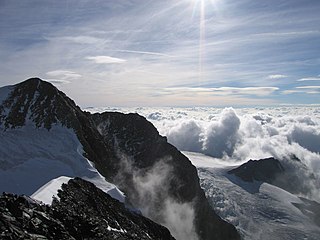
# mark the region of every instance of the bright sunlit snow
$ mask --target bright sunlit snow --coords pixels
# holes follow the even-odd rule
[[[20,128],[12,129],[0,130],[0,136],[1,140],[0,151],[1,160],[0,175],[1,180],[0,187],[1,192],[5,191],[20,194],[33,195],[34,198],[49,204],[52,197],[60,187],[62,183],[66,182],[69,178],[80,177],[93,183],[101,189],[122,202],[124,201],[124,195],[112,184],[106,181],[98,172],[87,159],[82,156],[83,151],[82,146],[73,130],[57,125],[52,127],[49,131],[43,128],[35,128],[32,124],[28,124]]]

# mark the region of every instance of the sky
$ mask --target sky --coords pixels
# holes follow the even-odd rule
[[[320,0],[271,0],[267,1],[245,0],[92,0],[30,0],[26,1],[14,0],[0,0],[0,86],[15,84],[31,77],[39,77],[52,83],[76,101],[81,107],[100,106],[233,106],[320,104]]]

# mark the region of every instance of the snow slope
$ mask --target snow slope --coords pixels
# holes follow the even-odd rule
[[[188,152],[183,152],[192,162],[197,167],[200,179],[201,186],[205,191],[207,197],[217,213],[224,219],[235,225],[244,239],[270,240],[285,239],[291,240],[298,239],[307,239],[315,240],[320,239],[320,226],[318,226],[307,216],[302,213],[293,203],[298,203],[303,204],[300,198],[275,186],[266,183],[256,182],[251,183],[245,182],[235,176],[227,174],[227,171],[235,167],[223,163],[221,160],[213,158],[200,154]]]
[[[82,156],[83,151],[82,146],[73,130],[59,125],[54,126],[49,130],[42,128],[36,128],[31,122],[22,127],[14,129],[5,129],[0,128],[0,137],[1,141],[0,150],[0,191],[13,192],[13,193],[31,195],[36,199],[49,204],[53,195],[55,195],[61,184],[69,179],[78,176],[91,182],[120,201],[124,201],[124,196],[120,190],[116,189],[116,186],[106,181],[86,158]]]

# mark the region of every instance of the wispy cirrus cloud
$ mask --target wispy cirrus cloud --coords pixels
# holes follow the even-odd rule
[[[289,76],[280,74],[275,74],[273,75],[269,75],[268,78],[271,79],[277,79],[286,78]]]
[[[261,102],[272,99],[277,102],[297,101],[289,96],[287,101],[281,93],[284,89],[307,92],[306,89],[295,89],[298,83],[304,81],[315,81],[319,76],[315,75],[314,80],[303,76],[312,76],[318,71],[320,50],[319,46],[319,3],[307,4],[301,0],[284,1],[252,2],[247,0],[231,1],[219,1],[215,8],[206,0],[205,33],[200,50],[199,41],[199,8],[189,1],[181,0],[145,1],[133,0],[111,1],[97,0],[93,3],[83,0],[75,1],[55,1],[51,3],[38,4],[36,0],[31,0],[27,2],[6,1],[0,7],[0,29],[7,33],[0,37],[0,57],[3,61],[0,67],[3,78],[13,80],[2,80],[2,85],[20,81],[36,74],[47,77],[52,81],[71,82],[60,87],[83,106],[104,104],[123,105],[127,102],[137,105],[144,105],[148,103],[152,94],[166,90],[168,98],[152,99],[153,105],[177,105],[174,93],[167,88],[178,86],[213,88],[211,90],[198,88],[197,91],[177,89],[176,95],[184,96],[188,95],[188,103],[207,104],[209,100],[220,102],[215,98],[209,98],[208,94],[219,96],[221,105],[225,102],[238,104],[239,102],[256,104]],[[319,101],[314,95],[306,94],[305,98],[298,98],[301,103],[310,103]],[[74,72],[66,72],[54,73],[54,69]],[[179,104],[186,104],[182,96]],[[249,98],[241,100],[234,95]]]
[[[298,86],[300,87],[295,87],[298,89],[320,89],[320,86]]]
[[[125,63],[127,60],[119,58],[117,58],[109,56],[89,56],[84,59],[86,59],[91,60],[98,64],[118,64]]]
[[[69,36],[51,37],[47,37],[45,38],[51,41],[59,41],[60,43],[63,42],[68,42],[82,44],[98,44],[103,43],[108,41],[108,40],[101,38],[90,36],[82,35],[78,35],[80,36]]]
[[[70,79],[77,79],[82,77],[82,75],[72,71],[64,70],[53,70],[55,71],[50,71],[45,74],[51,77],[56,77],[61,78],[65,80]]]
[[[72,80],[79,79],[83,76],[82,75],[72,71],[67,70],[63,70],[59,69],[59,70],[50,71],[45,74],[50,78],[45,78],[45,80],[52,83],[52,84],[59,85],[68,84],[72,82]]]
[[[320,94],[320,86],[297,86],[299,87],[295,87],[295,89],[291,89],[282,91],[282,94],[286,95],[291,94],[298,94],[296,93],[303,94]]]
[[[163,53],[157,52],[142,51],[128,50],[122,49],[124,50],[116,50],[117,52],[128,53],[137,54],[150,55],[155,56],[166,57],[170,57],[168,58],[174,57],[174,56]]]
[[[44,79],[47,81],[55,85],[57,85],[68,84],[72,82],[68,80],[56,79]]]
[[[307,81],[320,81],[320,77],[306,77],[304,78],[303,78],[296,80],[300,82]]]
[[[175,94],[191,93],[206,94],[228,95],[246,95],[263,96],[267,96],[280,89],[277,87],[230,87],[208,88],[201,88],[193,87],[195,88],[183,87],[179,87],[177,88],[164,88],[163,91],[168,93]]]

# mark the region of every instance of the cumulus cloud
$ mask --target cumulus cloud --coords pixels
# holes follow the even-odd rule
[[[125,59],[117,58],[109,56],[89,56],[87,57],[86,58],[86,59],[91,60],[98,64],[118,64],[125,63],[126,61]]]
[[[133,191],[130,193],[130,199],[135,207],[138,207],[144,215],[157,222],[167,227],[175,238],[179,240],[190,239],[197,240],[198,237],[195,231],[194,221],[195,215],[192,202],[179,202],[169,195],[170,181],[173,180],[172,167],[167,162],[171,160],[171,158],[165,159],[160,159],[152,166],[147,169],[139,169],[134,167],[133,162],[129,157],[120,153],[121,158],[120,169],[115,181],[121,186],[123,179],[126,179],[126,184],[131,181]],[[128,180],[129,177],[132,180]]]
[[[226,154],[230,156],[232,153],[236,144],[240,139],[238,135],[239,125],[240,127],[240,121],[234,110],[231,108],[227,108],[222,111],[219,121],[213,121],[208,123],[191,119],[181,120],[177,121],[175,125],[168,129],[168,130],[165,134],[167,137],[169,142],[176,146],[178,149],[187,151],[202,152],[211,156],[221,158]]]
[[[167,134],[168,141],[175,145],[178,149],[188,151],[192,151],[197,152],[201,151],[202,147],[202,142],[201,137],[203,130],[201,126],[194,120],[190,120],[182,121],[175,126],[170,129]]]
[[[226,154],[230,156],[233,152],[236,144],[239,140],[238,132],[240,124],[240,120],[232,108],[228,108],[223,110],[221,114],[221,118],[218,122],[214,122],[209,125],[206,129],[204,133],[203,146],[203,152],[214,157],[221,158]]]
[[[311,126],[295,125],[294,126],[292,130],[288,136],[289,141],[297,142],[299,145],[311,151],[316,153],[320,153],[320,133],[317,128]]]

